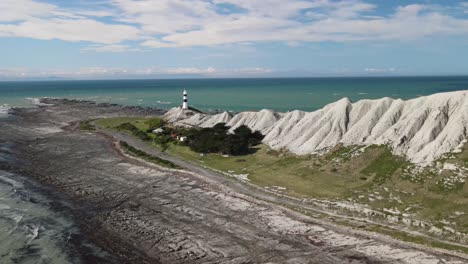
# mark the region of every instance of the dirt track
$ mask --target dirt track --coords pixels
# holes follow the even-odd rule
[[[74,204],[73,210],[85,233],[97,244],[114,253],[124,263],[379,263],[466,263],[466,259],[418,249],[383,238],[370,237],[347,230],[320,224],[320,221],[297,214],[277,205],[260,201],[239,191],[242,186],[234,181],[221,178],[200,168],[192,167],[193,172],[169,170],[150,165],[121,155],[114,147],[112,140],[103,134],[59,129],[74,121],[104,116],[161,114],[157,111],[108,105],[100,106],[84,102],[55,101],[56,105],[32,110],[17,110],[15,120],[0,122],[0,142],[13,142],[18,160],[14,163],[0,165],[8,170],[24,172],[66,194]],[[242,190],[255,191],[249,187]]]

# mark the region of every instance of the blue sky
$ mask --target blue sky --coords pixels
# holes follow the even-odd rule
[[[66,0],[0,0],[0,79],[39,79],[46,78],[91,79],[139,78],[228,77],[356,76],[407,75],[464,75],[468,73],[468,1],[422,1],[309,0]]]

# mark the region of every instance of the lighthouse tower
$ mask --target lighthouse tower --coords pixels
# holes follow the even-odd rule
[[[187,92],[184,88],[183,95],[183,103],[182,108],[183,110],[187,110],[189,109],[187,96]]]

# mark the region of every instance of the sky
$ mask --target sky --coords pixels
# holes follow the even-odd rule
[[[447,75],[468,75],[468,1],[343,0],[333,0],[0,0],[0,80],[43,79],[108,79],[149,78],[288,77]]]

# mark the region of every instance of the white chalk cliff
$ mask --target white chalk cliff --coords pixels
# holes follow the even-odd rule
[[[347,97],[330,104],[319,110],[313,112],[295,111],[284,113],[279,113],[269,110],[262,110],[258,112],[243,112],[233,116],[227,112],[215,115],[208,115],[175,108],[171,109],[165,116],[167,120],[181,126],[192,126],[209,127],[223,121],[233,128],[243,125],[248,125],[251,129],[261,131],[265,136],[263,142],[274,149],[284,148],[296,154],[311,154],[331,148],[340,143],[344,145],[389,145],[395,154],[405,156],[412,162],[422,164],[428,164],[441,157],[444,153],[455,152],[466,142],[468,131],[468,90],[435,94],[405,101],[400,99],[384,98],[376,100],[363,100],[353,103]]]

